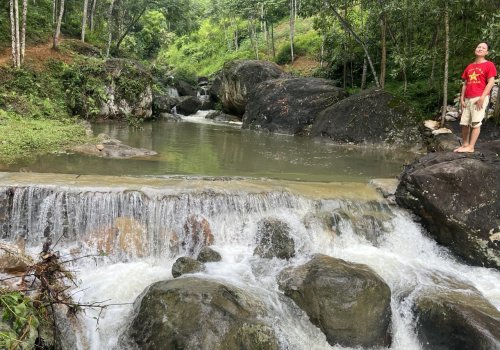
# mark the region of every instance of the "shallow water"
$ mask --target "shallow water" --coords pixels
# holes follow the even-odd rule
[[[75,154],[51,154],[40,157],[33,162],[0,167],[0,171],[24,171],[58,173],[114,175],[169,175],[236,176],[307,181],[334,181],[365,182],[371,178],[394,177],[400,173],[404,164],[409,162],[417,156],[413,153],[366,146],[335,145],[305,137],[298,137],[255,132],[241,129],[239,125],[214,123],[204,118],[207,112],[199,112],[196,116],[184,117],[184,121],[178,123],[161,120],[144,124],[141,128],[132,128],[127,125],[110,122],[93,125],[94,134],[105,133],[131,146],[152,149],[159,154],[153,157],[129,159],[107,159]]]

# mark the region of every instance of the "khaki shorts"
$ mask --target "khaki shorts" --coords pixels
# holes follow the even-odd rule
[[[461,116],[460,125],[466,126],[470,126],[474,128],[480,127],[485,116],[486,110],[487,105],[488,107],[489,100],[489,96],[486,96],[484,100],[482,108],[477,111],[475,103],[480,97],[470,98],[465,98],[464,103],[465,101],[465,107],[463,111]]]

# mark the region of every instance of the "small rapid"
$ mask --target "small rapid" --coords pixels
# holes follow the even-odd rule
[[[38,178],[35,185],[5,179],[0,187],[1,208],[10,208],[0,213],[3,237],[13,241],[23,236],[32,251],[36,252],[42,241],[49,237],[58,244],[57,249],[68,258],[90,254],[94,256],[72,262],[71,269],[77,274],[78,286],[74,291],[75,300],[87,304],[105,301],[109,306],[104,309],[88,309],[81,317],[85,326],[78,343],[79,349],[116,349],[118,341],[130,320],[133,302],[146,287],[157,281],[172,279],[171,268],[177,257],[193,254],[187,238],[184,229],[187,220],[193,215],[206,219],[214,238],[212,248],[221,254],[223,261],[206,264],[206,270],[195,275],[231,284],[247,291],[265,303],[267,312],[264,321],[272,326],[278,337],[281,349],[345,349],[328,344],[325,335],[309,321],[308,316],[279,290],[276,277],[285,267],[303,265],[314,254],[319,253],[369,266],[390,286],[392,297],[392,349],[404,350],[423,349],[416,336],[413,303],[418,296],[431,290],[453,288],[455,281],[478,289],[490,303],[500,310],[500,273],[492,269],[467,266],[458,261],[445,249],[435,243],[407,212],[391,205],[367,185],[295,183],[229,179],[147,179],[109,180],[114,186],[104,186],[106,178],[101,179],[99,187],[91,186],[91,179],[65,178],[56,185],[40,184],[50,180]],[[287,224],[295,244],[296,254],[291,260],[264,259],[254,255],[258,222],[265,218],[275,218]]]

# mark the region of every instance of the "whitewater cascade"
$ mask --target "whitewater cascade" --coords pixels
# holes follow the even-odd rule
[[[104,300],[117,305],[101,310],[88,310],[82,317],[86,326],[77,345],[81,349],[114,349],[131,315],[133,301],[151,283],[172,278],[171,267],[179,256],[196,254],[184,228],[190,217],[204,218],[215,239],[212,248],[222,255],[222,261],[206,264],[207,270],[196,275],[229,283],[250,292],[264,302],[268,310],[268,323],[274,328],[282,349],[344,349],[329,345],[324,335],[308,319],[307,315],[284,297],[277,284],[276,277],[285,267],[303,264],[314,254],[319,253],[370,266],[390,287],[392,295],[392,349],[407,350],[422,348],[416,337],[414,316],[412,311],[413,301],[419,294],[435,288],[447,288],[441,281],[454,279],[476,287],[496,308],[500,308],[500,273],[494,270],[468,266],[460,263],[430,238],[408,213],[390,204],[369,185],[341,183],[337,184],[293,183],[238,179],[166,178],[123,178],[99,177],[99,183],[89,177],[41,175],[35,180],[2,176],[0,184],[0,226],[3,238],[13,241],[22,237],[33,252],[39,251],[43,241],[50,237],[64,257],[101,253],[106,255],[74,261],[72,268],[77,274],[79,285],[75,292],[75,300],[88,303]],[[257,242],[257,223],[264,218],[277,218],[289,225],[297,254],[291,260],[265,259],[253,255]]]

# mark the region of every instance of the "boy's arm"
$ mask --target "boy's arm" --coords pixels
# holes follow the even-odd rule
[[[491,77],[487,80],[488,82],[482,94],[478,100],[476,102],[476,110],[480,110],[482,107],[485,99],[489,94],[494,84],[495,77]]]
[[[466,87],[466,83],[464,80],[462,87],[460,98],[460,103],[462,110],[465,108],[465,93]]]

